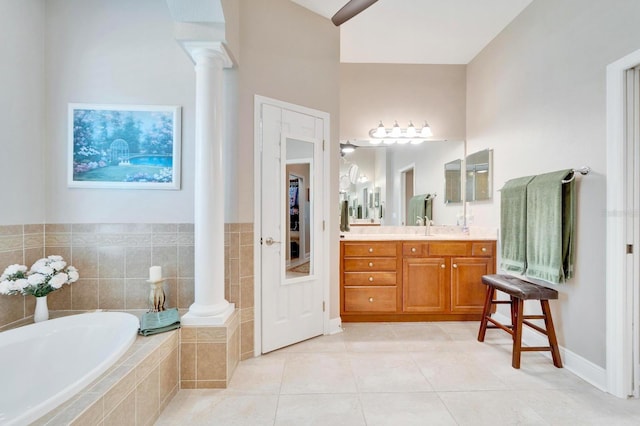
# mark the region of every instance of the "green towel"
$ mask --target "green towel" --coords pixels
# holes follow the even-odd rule
[[[406,225],[409,226],[416,225],[418,218],[421,218],[421,222],[424,223],[425,217],[427,213],[425,208],[426,204],[425,200],[429,197],[429,194],[420,194],[412,197],[409,201],[408,206],[407,217],[407,221]],[[428,219],[432,219],[431,217]]]
[[[527,176],[507,181],[501,190],[501,261],[500,266],[502,270],[522,274],[526,271],[526,246],[527,236],[526,232],[527,214],[527,185],[533,180],[534,176]]]
[[[164,332],[180,328],[180,319],[177,307],[163,311],[157,312],[148,312],[143,314],[140,321],[139,335],[147,336]]]
[[[575,179],[563,185],[562,180],[571,176],[572,170],[563,170],[536,176],[527,187],[527,263],[526,276],[540,279],[557,284],[564,282],[573,276],[574,253],[575,207]]]

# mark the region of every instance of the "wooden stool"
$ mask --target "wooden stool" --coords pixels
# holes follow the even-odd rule
[[[520,368],[521,351],[551,351],[554,367],[563,368],[548,301],[549,300],[558,298],[558,291],[542,286],[508,275],[493,274],[495,275],[483,275],[482,280],[483,284],[487,285],[487,291],[478,336],[478,341],[483,342],[487,328],[499,328],[511,334],[513,338],[512,366],[516,369]],[[522,333],[523,323],[547,336],[550,346],[542,347],[522,347]],[[493,306],[498,304],[511,304],[511,325],[503,325],[490,316]],[[523,315],[524,300],[540,300],[543,315]],[[494,300],[496,289],[510,295],[510,300]],[[546,330],[527,320],[543,318]],[[494,325],[488,325],[489,321]]]

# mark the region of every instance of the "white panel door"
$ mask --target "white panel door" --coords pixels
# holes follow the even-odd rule
[[[324,119],[264,103],[261,110],[262,125],[261,182],[261,255],[262,315],[261,344],[263,354],[322,334],[324,330],[323,297],[323,225],[322,210],[323,188],[323,157],[322,146],[324,127]]]

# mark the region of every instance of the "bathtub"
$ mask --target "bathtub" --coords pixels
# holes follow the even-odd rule
[[[69,399],[103,373],[121,357],[135,340],[139,324],[138,318],[131,314],[119,312],[95,312],[63,317],[26,326],[0,333],[0,425],[22,425],[32,422]]]

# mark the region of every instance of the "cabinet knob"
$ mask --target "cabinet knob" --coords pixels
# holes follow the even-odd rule
[[[453,264],[452,266],[453,268],[457,268],[457,264]]]
[[[370,247],[369,250],[368,248],[369,253],[373,253],[374,249]]]
[[[368,266],[371,267],[373,267],[374,263],[373,265],[373,262],[369,262]]]
[[[444,269],[446,267],[445,264],[441,264],[441,268]]]
[[[370,297],[369,300],[370,303],[374,302],[374,298],[372,297]]]
[[[374,280],[373,276],[371,276],[368,278],[369,282],[373,282]]]
[[[488,251],[487,250],[487,248],[486,247],[482,247],[481,251],[484,252]]]
[[[412,247],[411,250],[412,253],[415,253],[416,252],[416,248],[414,247]]]

